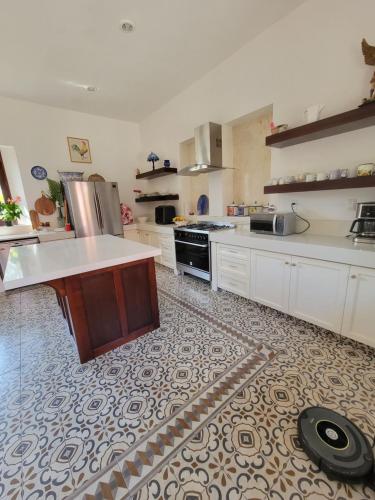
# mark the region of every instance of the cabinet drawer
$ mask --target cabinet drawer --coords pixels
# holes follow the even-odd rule
[[[218,287],[249,299],[249,281],[247,275],[243,275],[236,274],[230,271],[224,270],[219,270],[218,277]]]
[[[243,276],[244,274],[248,273],[250,268],[250,264],[249,260],[241,260],[230,258],[227,255],[219,257],[218,268],[219,266],[219,272],[224,271],[231,273],[237,273]]]
[[[219,244],[218,247],[218,254],[219,260],[223,258],[236,261],[239,260],[244,261],[244,260],[248,261],[250,256],[250,249],[235,246]]]

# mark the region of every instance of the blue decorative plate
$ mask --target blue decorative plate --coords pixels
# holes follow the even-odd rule
[[[47,171],[44,167],[40,166],[35,166],[31,168],[31,174],[35,179],[40,180],[44,180],[47,176]]]
[[[206,215],[208,214],[209,206],[209,200],[207,196],[203,194],[199,197],[197,205],[197,209],[198,215]]]

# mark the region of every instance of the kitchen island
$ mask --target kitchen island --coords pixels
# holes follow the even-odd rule
[[[109,235],[102,235],[83,238],[11,248],[4,276],[5,291],[39,283],[54,287],[60,306],[76,342],[80,359],[83,363],[136,338],[159,327],[159,316],[154,261],[154,257],[160,255],[160,249],[151,246]]]

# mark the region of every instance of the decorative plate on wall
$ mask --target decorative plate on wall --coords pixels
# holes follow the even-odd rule
[[[198,215],[206,215],[208,214],[209,206],[209,200],[207,196],[207,195],[204,194],[199,197],[197,205],[197,209]]]
[[[33,166],[31,169],[31,174],[35,179],[40,180],[44,180],[47,176],[47,171],[44,167],[40,166]]]

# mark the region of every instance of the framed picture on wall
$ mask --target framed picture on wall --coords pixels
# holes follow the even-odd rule
[[[90,148],[88,139],[79,138],[71,137],[67,137],[69,151],[70,157],[71,162],[88,163],[92,163]]]

